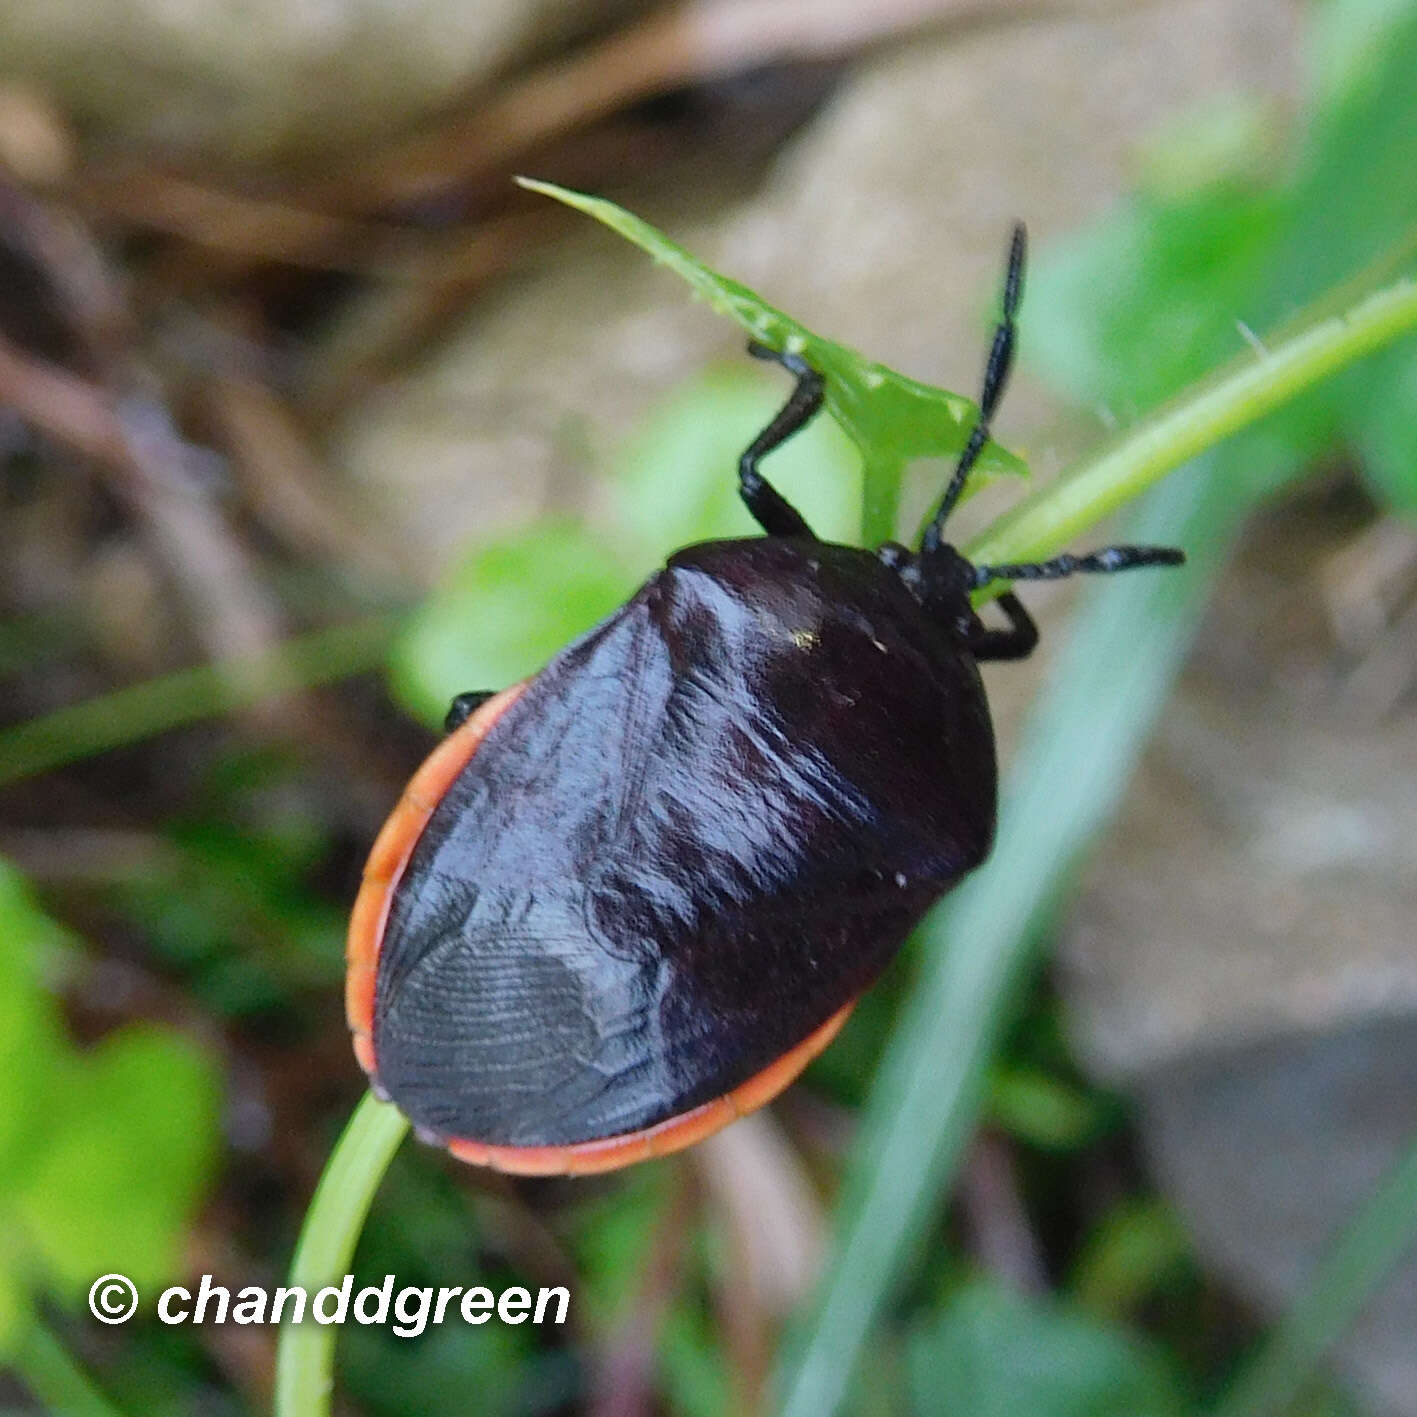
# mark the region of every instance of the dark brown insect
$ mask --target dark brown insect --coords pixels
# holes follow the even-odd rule
[[[739,461],[740,493],[767,535],[683,548],[619,610],[518,686],[454,701],[447,737],[414,777],[372,851],[350,926],[347,1012],[361,1066],[421,1131],[465,1160],[523,1174],[603,1171],[684,1147],[773,1098],[825,1046],[927,908],[987,856],[994,835],[997,789],[993,730],[977,662],[1025,657],[1038,641],[1035,625],[1012,593],[998,597],[1008,626],[986,629],[969,600],[984,583],[1180,563],[1179,550],[1126,546],[1029,565],[974,566],[942,539],[942,528],[983,445],[1011,364],[1024,257],[1023,228],[1016,229],[977,422],[918,552],[892,542],[873,551],[822,542],[758,471],[759,460],[807,422],[823,404],[823,379],[797,355],[749,346],[797,376],[794,394]]]

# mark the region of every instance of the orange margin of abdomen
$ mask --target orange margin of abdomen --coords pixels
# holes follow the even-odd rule
[[[357,1061],[372,1081],[377,1081],[377,1062],[373,1041],[374,1000],[379,954],[393,896],[427,822],[456,777],[470,761],[488,732],[526,688],[526,680],[491,697],[431,753],[414,775],[373,845],[351,915],[347,940],[346,1013]],[[856,1004],[854,998],[786,1053],[729,1093],[650,1127],[604,1139],[552,1146],[512,1146],[459,1138],[448,1139],[443,1145],[459,1160],[518,1175],[579,1175],[605,1172],[684,1149],[773,1100],[832,1041]]]

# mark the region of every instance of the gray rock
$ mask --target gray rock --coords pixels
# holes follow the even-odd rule
[[[239,160],[313,154],[399,132],[501,71],[533,47],[575,31],[614,8],[605,0],[476,0],[249,0],[240,5],[184,0],[0,0],[0,78],[23,78],[44,86],[80,124],[120,143]]]
[[[1372,1022],[1329,1035],[1292,1035],[1247,1048],[1177,1062],[1139,1085],[1147,1122],[1147,1142],[1154,1168],[1188,1220],[1192,1236],[1207,1264],[1270,1312],[1278,1312],[1305,1289],[1334,1236],[1417,1133],[1417,1016]],[[1408,1257],[1378,1291],[1336,1353],[1337,1364],[1368,1411],[1390,1417],[1410,1417],[1417,1409],[1417,1257]]]
[[[475,316],[409,376],[362,401],[345,418],[332,447],[337,462],[388,509],[390,525],[403,543],[414,546],[432,576],[477,541],[550,505],[580,504],[595,488],[617,445],[644,414],[652,399],[698,371],[715,352],[729,353],[737,344],[729,327],[689,301],[680,283],[618,237],[591,228],[554,249],[538,271],[482,301]],[[650,218],[672,229],[692,249],[709,235],[662,212]]]
[[[1254,527],[1200,634],[1195,656],[1065,932],[1062,973],[1080,1048],[1097,1072],[1140,1098],[1142,1132],[1160,1187],[1177,1203],[1206,1260],[1270,1316],[1275,1315],[1310,1283],[1313,1265],[1417,1130],[1417,703],[1397,703],[1375,718],[1350,690],[1363,676],[1363,660],[1340,651],[1324,613],[1323,574],[1349,533],[1323,493],[1295,498]],[[1417,1261],[1409,1257],[1338,1350],[1337,1360],[1372,1411],[1417,1416]]]
[[[1168,710],[1153,750],[1068,932],[1067,961],[1079,1033],[1098,1071],[1115,1078],[1137,1076],[1205,1052],[1297,1032],[1340,1030],[1380,1015],[1417,1015],[1417,715],[1407,713],[1376,725],[1315,722],[1283,702],[1225,702],[1193,678]]]

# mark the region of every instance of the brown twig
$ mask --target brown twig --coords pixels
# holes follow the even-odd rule
[[[221,444],[228,452],[245,501],[264,525],[293,550],[344,572],[357,571],[380,588],[399,595],[419,582],[418,568],[399,559],[396,546],[385,544],[369,531],[367,521],[350,513],[351,492],[335,488],[328,472],[283,401],[268,386],[256,380],[230,375],[211,379],[205,389],[205,403]]]
[[[44,361],[31,358],[0,337],[0,402],[58,441],[88,457],[108,473],[110,486],[137,518],[186,601],[195,632],[217,662],[248,660],[270,647],[278,637],[279,618],[273,601],[256,581],[212,501],[199,488],[191,465],[194,452],[171,428],[158,404],[136,400],[126,409],[108,389]]]
[[[31,425],[86,456],[101,461],[122,461],[124,454],[123,440],[113,408],[93,384],[49,363],[28,357],[0,336],[0,403],[21,415]]]
[[[986,1130],[978,1134],[972,1143],[960,1179],[958,1199],[970,1237],[971,1246],[982,1267],[1024,1293],[1041,1293],[1047,1289],[1047,1271],[1020,1192],[1011,1149],[1005,1138]]]
[[[117,279],[80,222],[53,202],[46,201],[0,176],[0,244],[34,269],[37,280],[11,280],[0,294],[0,325],[29,352],[89,371],[108,369],[130,343],[134,332]]]
[[[289,201],[265,199],[238,193],[159,169],[133,169],[116,172],[89,170],[74,182],[69,194],[82,209],[142,229],[166,233],[203,248],[203,262],[210,268],[214,252],[238,258],[241,264],[251,260],[279,262],[319,269],[380,272],[406,261],[418,238],[406,228],[334,215]]]
[[[855,0],[691,0],[661,11],[570,58],[550,63],[431,131],[400,142],[315,187],[314,204],[352,212],[374,211],[435,196],[438,191],[507,168],[533,147],[636,102],[686,86],[777,63],[836,58],[978,8],[977,0],[881,0],[870,6]]]
[[[673,1194],[658,1220],[647,1260],[629,1308],[602,1349],[591,1376],[587,1417],[650,1417],[655,1410],[654,1393],[655,1348],[660,1322],[678,1287],[695,1206],[694,1188],[686,1183],[690,1174],[683,1166],[675,1166]]]
[[[729,1234],[731,1263],[725,1280],[715,1294],[732,1360],[736,1411],[748,1413],[761,1409],[771,1356],[771,1335],[775,1327],[805,1296],[820,1264],[824,1225],[821,1207],[794,1149],[789,1145],[769,1111],[764,1109],[711,1137],[694,1152],[713,1208]]]

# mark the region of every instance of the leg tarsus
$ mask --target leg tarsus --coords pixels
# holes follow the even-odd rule
[[[758,462],[799,430],[819,412],[824,400],[824,379],[800,355],[772,350],[756,342],[750,342],[748,352],[754,357],[777,362],[798,378],[796,386],[783,407],[743,454],[739,462],[740,494],[749,511],[769,535],[812,537],[812,532],[805,520],[758,472]]]
[[[1035,623],[1021,602],[1011,593],[1005,593],[998,597],[998,604],[1011,622],[1008,629],[984,629],[971,641],[970,649],[976,661],[1018,660],[1029,656],[1038,643],[1039,633]]]
[[[457,695],[452,701],[444,721],[444,733],[452,733],[470,718],[472,714],[492,697],[494,691],[469,691]]]

